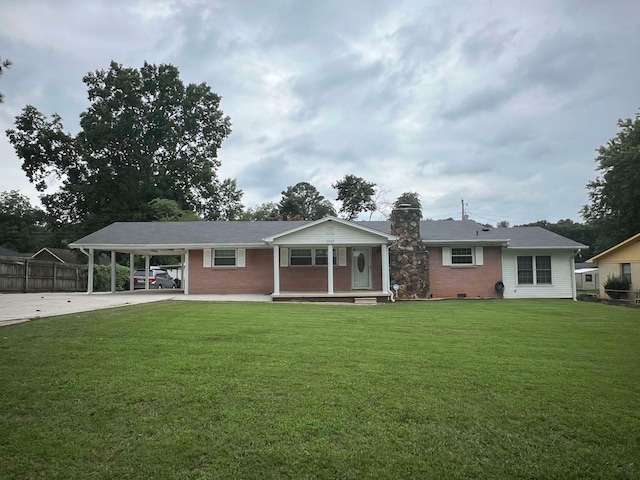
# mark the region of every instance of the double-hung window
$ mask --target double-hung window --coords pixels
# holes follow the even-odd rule
[[[523,285],[552,284],[551,256],[517,256],[517,274],[518,284]]]
[[[290,251],[290,266],[323,266],[328,265],[328,248],[292,248]],[[335,248],[333,251],[333,264],[337,265],[337,252]]]
[[[292,248],[290,252],[290,265],[295,266],[308,266],[313,265],[312,249],[308,248]]]
[[[236,266],[236,249],[215,249],[214,251],[213,266]]]
[[[328,249],[324,248],[314,248],[314,253],[315,265],[328,265]],[[333,248],[333,265],[337,265],[337,249]]]
[[[451,248],[451,263],[454,265],[473,265],[473,255],[471,247],[465,247],[463,248]]]
[[[245,267],[246,259],[246,251],[244,248],[230,249],[212,249],[203,249],[203,268],[230,267]]]
[[[471,266],[482,266],[484,262],[483,259],[484,255],[482,246],[464,247],[454,247],[442,246],[442,265],[449,266],[458,266],[462,267]]]
[[[627,282],[631,283],[631,264],[629,263],[622,263],[621,266],[621,275],[623,279],[629,281]]]

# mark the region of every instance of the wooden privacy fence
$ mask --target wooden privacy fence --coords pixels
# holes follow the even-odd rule
[[[82,265],[75,265],[21,258],[9,257],[0,257],[0,292],[45,292],[68,291],[87,291],[87,267]]]

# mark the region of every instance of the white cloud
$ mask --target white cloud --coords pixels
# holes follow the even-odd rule
[[[60,113],[68,130],[78,130],[78,115],[88,106],[82,76],[89,71],[108,68],[111,59],[130,67],[140,67],[144,61],[176,64],[186,82],[206,82],[223,97],[221,107],[233,121],[233,133],[220,150],[221,176],[237,177],[247,205],[279,200],[281,190],[300,181],[311,181],[326,197],[335,198],[330,185],[349,172],[384,186],[391,201],[407,190],[422,194],[425,217],[438,218],[460,215],[460,197],[469,202],[468,212],[494,221],[507,220],[514,224],[542,219],[579,218],[577,212],[587,200],[584,184],[594,177],[594,149],[616,133],[616,118],[632,116],[637,111],[640,68],[634,60],[640,47],[640,19],[635,1],[603,2],[543,1],[523,6],[522,2],[464,3],[404,1],[302,2],[108,0],[91,2],[30,0],[21,2],[0,1],[0,17],[6,20],[0,33],[1,56],[15,63],[0,80],[0,89],[7,97],[0,111],[0,129],[12,128],[13,119],[26,104],[33,104],[45,114]],[[20,189],[36,198],[6,138],[0,138],[1,190]]]

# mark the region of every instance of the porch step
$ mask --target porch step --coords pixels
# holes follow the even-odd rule
[[[357,304],[361,304],[365,305],[370,304],[377,304],[377,298],[375,297],[358,297],[354,298],[354,303]]]

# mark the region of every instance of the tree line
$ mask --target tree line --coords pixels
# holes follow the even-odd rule
[[[377,185],[355,175],[348,175],[332,184],[341,206],[339,212],[313,185],[304,181],[285,188],[279,202],[269,202],[246,209],[242,203],[243,193],[233,178],[219,178],[218,150],[232,131],[231,119],[220,109],[221,98],[205,83],[184,85],[176,67],[169,64],[154,65],[145,62],[141,69],[129,68],[112,61],[108,69],[89,72],[84,78],[90,105],[80,116],[80,130],[75,136],[65,131],[62,118],[55,113],[48,117],[29,104],[15,120],[15,127],[6,132],[29,180],[41,194],[42,210],[31,206],[27,197],[14,190],[0,193],[0,245],[22,251],[33,251],[39,246],[60,246],[116,221],[243,220],[311,220],[339,214],[350,221],[367,212],[374,213],[385,202]],[[563,220],[555,224],[542,220],[537,224],[573,239],[591,245],[596,253],[640,232],[640,117],[619,121],[620,132],[604,146],[598,148],[597,165],[598,177],[587,185],[591,202],[580,210],[586,224]],[[406,192],[395,202],[412,203],[420,200],[417,192]],[[12,63],[0,57],[0,76]],[[52,184],[60,185],[57,190],[49,194]]]

